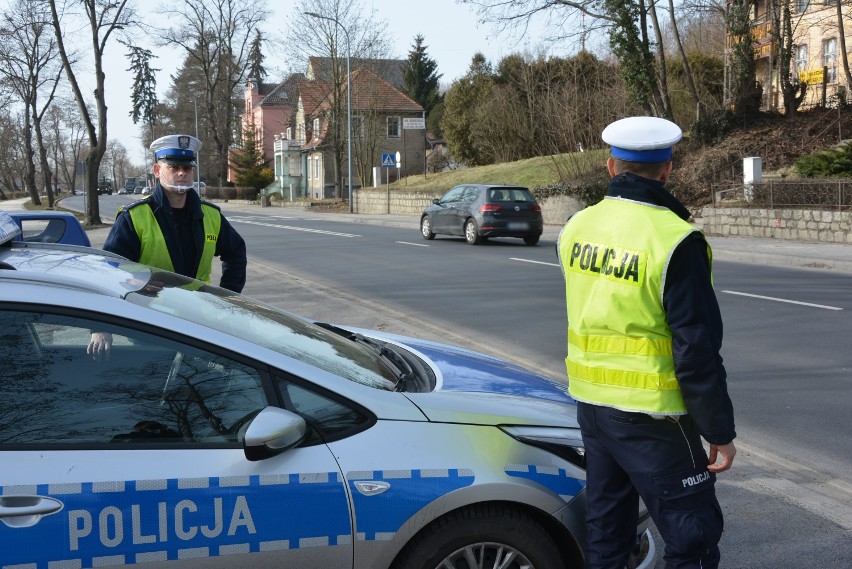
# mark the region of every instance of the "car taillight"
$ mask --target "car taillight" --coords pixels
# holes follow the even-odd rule
[[[541,206],[537,204],[531,208],[533,212],[537,212],[535,213],[541,212]]]
[[[480,207],[479,211],[484,213],[487,212],[498,212],[502,211],[503,207],[495,204],[484,204]]]

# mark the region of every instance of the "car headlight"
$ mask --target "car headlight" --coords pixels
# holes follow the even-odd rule
[[[585,450],[579,428],[505,425],[498,427],[504,432],[519,441],[548,451],[585,470]]]

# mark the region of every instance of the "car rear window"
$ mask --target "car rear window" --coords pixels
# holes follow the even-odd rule
[[[535,203],[535,199],[527,188],[492,188],[488,190],[488,202],[526,202]]]

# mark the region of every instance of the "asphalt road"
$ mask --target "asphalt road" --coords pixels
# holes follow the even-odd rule
[[[719,496],[728,518],[723,541],[724,568],[849,567],[852,556],[852,439],[847,435],[851,409],[848,401],[852,364],[848,341],[852,334],[852,274],[719,262],[715,264],[715,283],[726,327],[724,354],[737,415],[739,455],[734,470],[719,477]],[[230,211],[227,216],[248,241],[251,266],[245,293],[313,318],[382,329],[446,341],[497,354],[555,377],[564,377],[565,324],[564,294],[552,240],[529,248],[517,240],[499,239],[471,248],[460,237],[422,241],[415,226],[409,229],[328,221],[320,215],[271,215]],[[103,196],[102,207],[114,208]],[[128,196],[109,196],[126,201]]]

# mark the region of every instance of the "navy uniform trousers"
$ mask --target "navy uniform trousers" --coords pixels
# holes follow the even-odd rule
[[[665,543],[666,569],[694,568],[711,569],[718,567],[720,555],[718,545],[723,529],[723,516],[714,492],[715,475],[707,470],[708,459],[696,427],[688,415],[673,419],[657,419],[645,414],[627,412],[596,405],[578,403],[578,418],[584,442],[587,462],[587,541],[585,551],[587,569],[625,569],[628,555],[634,546],[640,496],[647,507]]]

